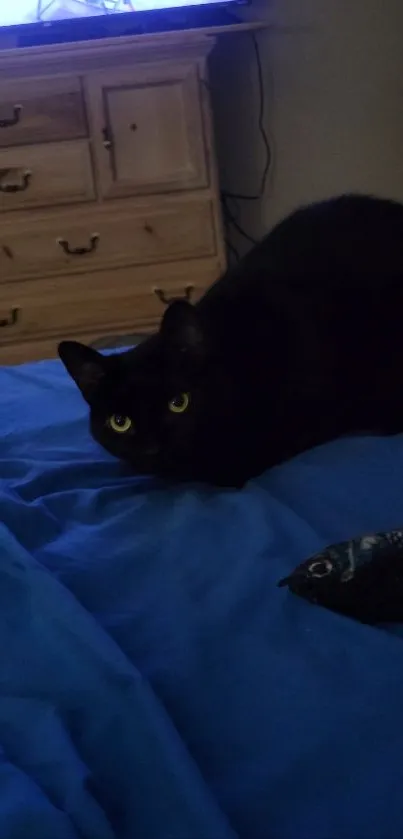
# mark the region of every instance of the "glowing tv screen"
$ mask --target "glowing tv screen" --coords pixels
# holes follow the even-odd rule
[[[99,18],[124,14],[135,14],[139,12],[164,10],[222,4],[222,0],[0,0],[0,27],[7,27],[31,24],[39,24],[50,25],[54,22],[86,18]]]

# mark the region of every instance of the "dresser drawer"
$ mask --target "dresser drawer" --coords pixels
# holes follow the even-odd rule
[[[88,143],[85,139],[68,142],[16,147],[8,149],[0,149],[0,211],[7,211],[39,206],[65,203],[88,200],[94,197],[94,187],[92,167]]]
[[[80,80],[78,77],[58,77],[54,78],[39,78],[18,80],[0,84],[0,146],[22,145],[47,141],[79,138],[87,135],[87,124]]]
[[[57,273],[83,272],[115,266],[136,265],[212,255],[215,251],[215,239],[211,203],[205,200],[188,202],[169,200],[148,205],[134,206],[132,202],[125,208],[121,201],[114,207],[94,207],[58,213],[57,217],[47,214],[36,218],[18,219],[18,226],[8,221],[6,225],[0,227],[0,281],[5,282],[16,278]]]
[[[157,325],[164,311],[164,304],[156,293],[156,289],[165,295],[166,299],[183,296],[187,287],[192,287],[192,299],[196,300],[217,277],[219,270],[217,260],[201,260],[197,262],[174,263],[168,266],[147,266],[140,269],[124,269],[26,282],[16,283],[2,288],[0,311],[0,348],[24,342],[43,342],[53,337],[56,343],[64,337],[77,338],[81,335],[103,336],[107,333],[133,333],[147,330]],[[0,362],[8,357],[5,349],[0,355]]]

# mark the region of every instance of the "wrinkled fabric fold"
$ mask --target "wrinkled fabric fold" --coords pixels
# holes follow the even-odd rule
[[[353,839],[399,839],[403,835],[402,766],[403,647],[399,626],[385,631],[361,625],[296,598],[275,585],[302,561],[326,546],[364,533],[395,528],[403,519],[403,438],[348,438],[308,453],[250,483],[243,491],[219,491],[200,486],[170,487],[151,478],[137,478],[95,446],[89,435],[85,405],[57,361],[0,370],[2,432],[0,438],[0,832],[1,839],[87,839]]]

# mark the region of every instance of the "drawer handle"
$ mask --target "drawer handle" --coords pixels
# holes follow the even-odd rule
[[[13,117],[8,119],[0,120],[0,128],[6,128],[14,126],[20,122],[20,117],[22,109],[22,105],[17,104],[13,106]]]
[[[183,300],[190,301],[194,290],[194,286],[190,285],[185,288],[185,294],[180,297],[168,297],[162,289],[158,288],[154,288],[153,292],[164,305],[168,305],[177,300]]]
[[[79,256],[89,254],[95,251],[97,247],[100,238],[99,234],[95,233],[90,236],[90,241],[88,246],[78,247],[71,247],[68,241],[62,238],[58,238],[57,242],[60,246],[66,255]]]
[[[105,149],[109,151],[112,147],[112,140],[110,130],[108,127],[104,127],[102,131],[103,141],[103,145]]]
[[[30,170],[25,170],[22,175],[22,179],[20,183],[3,182],[3,179],[7,177],[13,170],[11,168],[6,170],[0,170],[0,191],[4,193],[16,193],[21,191],[25,191],[29,186],[31,181],[32,173]]]
[[[18,320],[19,314],[19,310],[17,307],[13,307],[10,311],[10,315],[8,318],[0,319],[0,328],[9,327],[16,325]]]

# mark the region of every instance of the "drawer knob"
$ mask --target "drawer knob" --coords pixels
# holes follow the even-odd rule
[[[17,307],[13,307],[10,311],[10,314],[8,318],[0,319],[0,328],[9,327],[16,325],[18,320],[19,314],[19,310]]]
[[[192,295],[195,287],[190,285],[185,288],[185,292],[183,296],[168,297],[162,289],[158,288],[154,288],[153,292],[164,305],[168,305],[177,300],[183,300],[190,301]]]
[[[4,170],[0,170],[0,191],[4,193],[15,193],[26,190],[29,186],[31,182],[32,173],[30,170],[26,170],[22,173],[20,182],[19,183],[12,180],[7,180],[8,176],[12,178],[12,174],[15,170],[11,168]]]
[[[76,247],[71,247],[67,239],[59,238],[57,241],[58,245],[60,246],[66,255],[78,256],[82,256],[94,252],[97,248],[100,237],[98,233],[93,233],[90,237],[89,244],[88,246]]]
[[[0,128],[6,128],[11,127],[19,123],[22,109],[22,105],[17,104],[13,106],[13,115],[11,118],[5,119],[0,120]]]

